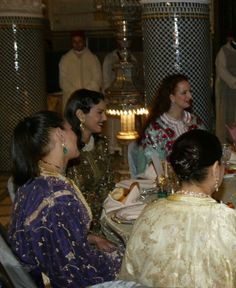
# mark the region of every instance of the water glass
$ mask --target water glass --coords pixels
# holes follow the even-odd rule
[[[223,163],[225,163],[226,167],[229,163],[230,157],[231,157],[232,149],[230,144],[225,143],[223,144],[222,145],[222,159]]]

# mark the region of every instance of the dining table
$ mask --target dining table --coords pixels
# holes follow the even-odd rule
[[[103,214],[103,216],[101,220],[101,224],[104,229],[106,237],[115,242],[117,237],[118,242],[122,242],[125,246],[129,238],[132,231],[133,226],[136,220],[134,219],[129,221],[121,220],[115,216],[119,210],[119,209],[112,211]],[[228,205],[232,208],[236,207],[236,166],[235,169],[235,173],[225,173],[222,183],[218,191],[213,194],[212,197],[219,202],[224,203]],[[163,193],[157,189],[150,189],[150,194],[146,193],[145,197],[144,197],[143,201],[147,206],[149,202],[155,201],[159,201],[157,200],[166,196]],[[120,210],[124,209],[124,207],[121,207]]]
[[[112,241],[118,243],[126,244],[131,234],[133,226],[137,218],[135,216],[137,211],[139,215],[148,203],[156,201],[160,198],[166,197],[166,192],[160,191],[160,189],[156,187],[148,188],[140,188],[140,195],[133,205],[132,203],[123,205],[119,208],[113,210],[106,213],[105,210],[101,219],[101,224],[102,230],[106,237]],[[119,213],[126,211],[132,216],[132,211],[134,218],[128,219],[120,218],[118,217]],[[131,179],[127,181],[136,181],[138,179]]]

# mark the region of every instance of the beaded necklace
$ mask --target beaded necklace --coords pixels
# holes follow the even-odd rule
[[[179,194],[193,197],[202,198],[211,198],[211,196],[206,194],[202,192],[189,191],[185,190],[180,190],[176,192],[175,193],[175,194]]]

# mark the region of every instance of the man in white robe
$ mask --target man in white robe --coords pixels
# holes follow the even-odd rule
[[[216,135],[218,136],[222,143],[226,142],[229,138],[227,132],[226,126],[236,122],[236,37],[234,36],[220,49],[217,55],[215,65],[216,63],[216,77],[215,88],[216,110]]]
[[[72,49],[68,51],[65,55],[63,55],[59,63],[59,81],[63,94],[62,101],[63,111],[65,106],[68,99],[73,92],[78,89],[86,89],[96,91],[101,91],[102,81],[102,74],[101,65],[99,59],[86,47],[85,34],[81,31],[77,31],[72,33]]]

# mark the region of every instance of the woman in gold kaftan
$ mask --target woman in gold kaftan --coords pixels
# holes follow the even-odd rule
[[[74,92],[68,100],[65,110],[65,116],[67,120],[71,125],[73,130],[78,136],[78,140],[80,152],[80,156],[69,163],[69,167],[67,171],[67,177],[71,178],[75,183],[79,187],[91,208],[93,216],[92,229],[95,232],[100,233],[100,219],[102,211],[102,205],[109,192],[114,188],[114,174],[111,168],[111,158],[108,149],[108,141],[106,137],[101,134],[103,125],[107,119],[105,113],[106,108],[103,93],[82,89]]]
[[[206,131],[197,129],[185,133],[176,140],[170,158],[170,162],[181,184],[181,189],[167,198],[152,203],[146,207],[134,225],[133,231],[128,243],[120,274],[120,279],[136,281],[149,287],[199,287],[203,288],[222,287],[232,288],[236,286],[236,211],[222,203],[218,203],[211,196],[221,183],[224,172],[224,166],[221,160],[222,154],[221,144],[216,136]]]

